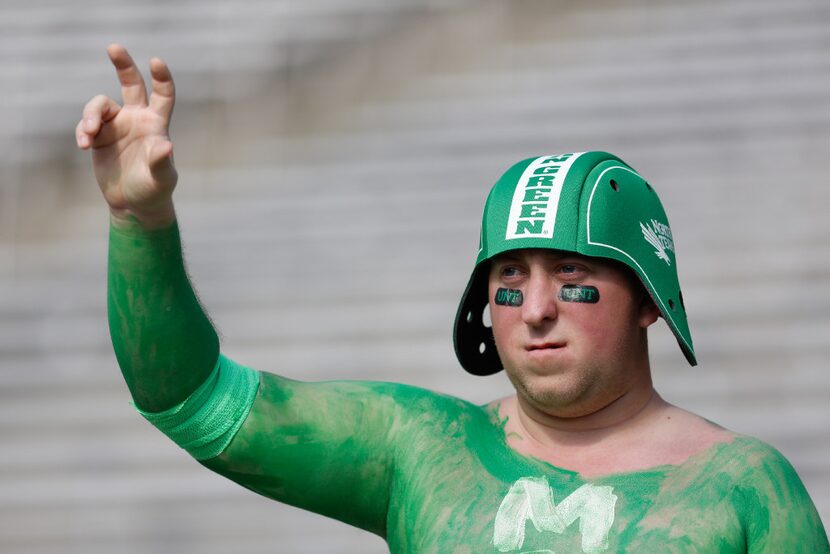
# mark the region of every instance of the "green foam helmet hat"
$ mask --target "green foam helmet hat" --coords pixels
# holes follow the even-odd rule
[[[482,222],[480,248],[474,270],[461,300],[454,324],[454,344],[457,357],[466,371],[476,375],[489,375],[504,369],[496,349],[491,327],[484,325],[483,314],[488,302],[489,260],[506,251],[528,248],[553,249],[615,260],[626,265],[639,277],[675,336],[684,355],[691,365],[697,365],[678,279],[673,239],[665,211],[653,187],[629,166],[614,155],[603,152],[585,152],[540,157],[523,160],[509,168],[493,187],[487,199]]]

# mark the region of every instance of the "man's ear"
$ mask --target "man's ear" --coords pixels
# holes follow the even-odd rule
[[[645,329],[657,321],[660,316],[659,310],[649,294],[644,289],[641,297],[639,309],[639,323],[640,327]]]

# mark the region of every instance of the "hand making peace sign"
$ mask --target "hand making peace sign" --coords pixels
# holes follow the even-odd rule
[[[143,77],[125,48],[113,43],[106,51],[116,69],[121,86],[123,106],[105,95],[97,95],[85,105],[82,118],[76,128],[76,141],[81,150],[91,149],[95,175],[116,222],[125,222],[133,215],[146,229],[166,227],[176,219],[171,196],[178,178],[173,159],[173,145],[169,137],[169,126],[175,100],[175,88],[171,73],[165,62],[158,58],[150,59],[150,73],[152,80],[152,91],[148,99]]]

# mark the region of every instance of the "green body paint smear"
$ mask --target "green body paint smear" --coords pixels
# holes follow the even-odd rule
[[[137,405],[146,411],[160,412],[183,401],[204,382],[215,365],[219,353],[218,337],[198,301],[184,269],[178,228],[175,224],[167,229],[147,231],[136,225],[125,228],[110,227],[108,278],[108,312],[110,332],[116,356],[127,384]]]
[[[599,292],[597,288],[593,286],[573,285],[567,284],[560,287],[559,299],[567,302],[588,303],[597,303],[600,298]]]
[[[793,468],[777,451],[761,442],[744,436],[714,446],[679,465],[589,479],[538,460],[519,455],[506,444],[503,422],[492,409],[407,386],[382,383],[340,382],[305,384],[265,374],[250,417],[224,453],[205,465],[266,496],[355,525],[385,537],[392,553],[569,552],[829,552],[827,538],[815,508]]]
[[[503,305],[517,307],[523,305],[523,295],[521,290],[503,288],[499,288],[496,293],[495,302],[498,305]]]

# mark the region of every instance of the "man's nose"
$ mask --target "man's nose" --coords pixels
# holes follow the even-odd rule
[[[531,326],[538,326],[544,323],[555,319],[558,313],[555,286],[547,276],[532,276],[528,282],[524,294],[524,298],[522,308],[522,320],[527,324]]]

